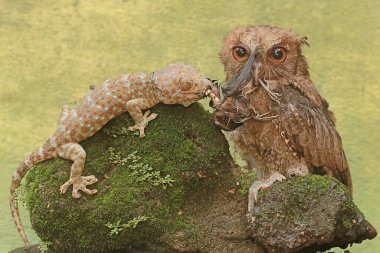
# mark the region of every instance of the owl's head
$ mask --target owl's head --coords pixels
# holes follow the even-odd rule
[[[238,86],[249,79],[255,79],[254,82],[259,78],[265,80],[274,80],[287,79],[299,75],[308,76],[308,67],[305,59],[301,51],[302,45],[308,45],[306,41],[306,37],[302,37],[291,31],[282,28],[271,26],[253,26],[249,27],[240,27],[229,33],[225,36],[223,46],[220,57],[224,65],[227,76],[227,90],[232,88],[228,85]],[[234,80],[232,84],[228,81]]]

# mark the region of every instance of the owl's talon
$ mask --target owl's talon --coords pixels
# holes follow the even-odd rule
[[[255,218],[252,212],[250,212],[246,214],[247,223],[250,224],[252,224],[255,220]]]
[[[278,181],[280,182],[286,179],[282,174],[275,172],[277,173],[272,174],[267,180],[262,180],[254,182],[249,189],[248,204],[248,214],[253,212],[254,206],[254,205],[257,201],[259,189],[266,189],[270,187],[274,182]]]

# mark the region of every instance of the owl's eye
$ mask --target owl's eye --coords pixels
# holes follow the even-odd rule
[[[285,48],[283,47],[275,47],[271,50],[270,54],[270,58],[273,62],[277,63],[281,63],[285,61],[287,57],[287,52]]]
[[[234,47],[232,53],[235,60],[242,61],[247,59],[248,57],[248,53],[246,49],[242,47]]]

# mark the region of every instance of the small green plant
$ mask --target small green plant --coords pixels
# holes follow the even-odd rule
[[[129,131],[127,127],[121,127],[120,129],[118,128],[111,128],[109,129],[107,128],[102,131],[104,132],[108,135],[113,137],[116,138],[119,136],[123,136],[130,135],[131,133],[131,131]],[[132,134],[138,136],[139,136],[139,131],[134,131]]]
[[[242,166],[239,166],[238,175],[240,187],[239,192],[242,194],[247,194],[252,183],[257,180],[256,171],[257,170],[252,170]]]
[[[118,220],[115,224],[111,223],[107,223],[106,226],[111,229],[110,234],[110,236],[116,235],[120,232],[126,229],[131,228],[133,229],[136,228],[139,223],[144,221],[148,220],[148,217],[144,215],[142,216],[140,216],[136,217],[124,224],[120,224],[122,220]]]
[[[128,158],[125,158],[121,157],[121,153],[119,152],[115,152],[115,148],[109,146],[108,151],[110,154],[109,160],[111,164],[118,165],[122,165],[122,166],[126,164],[128,160]]]
[[[115,152],[114,148],[110,147],[108,150],[110,154],[109,160],[111,164],[120,165],[124,165],[128,163],[128,167],[131,171],[131,175],[135,176],[137,178],[136,182],[143,182],[141,181],[148,182],[154,186],[159,186],[161,185],[164,190],[173,185],[174,181],[169,174],[162,178],[160,171],[156,171],[153,167],[148,164],[141,163],[141,157],[138,156],[136,151],[130,154],[126,157],[122,157],[121,152]]]
[[[38,246],[39,251],[42,253],[44,253],[48,251],[48,247],[53,243],[49,242],[40,241],[39,245]]]

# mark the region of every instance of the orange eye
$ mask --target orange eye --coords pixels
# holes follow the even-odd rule
[[[233,56],[235,60],[242,61],[248,59],[248,53],[246,49],[242,47],[234,47],[232,51]]]
[[[187,91],[192,87],[192,83],[190,82],[180,82],[179,85],[181,90],[183,91]]]
[[[285,48],[283,47],[275,47],[271,50],[270,55],[270,59],[275,63],[281,63],[285,61],[287,57],[287,52]]]

